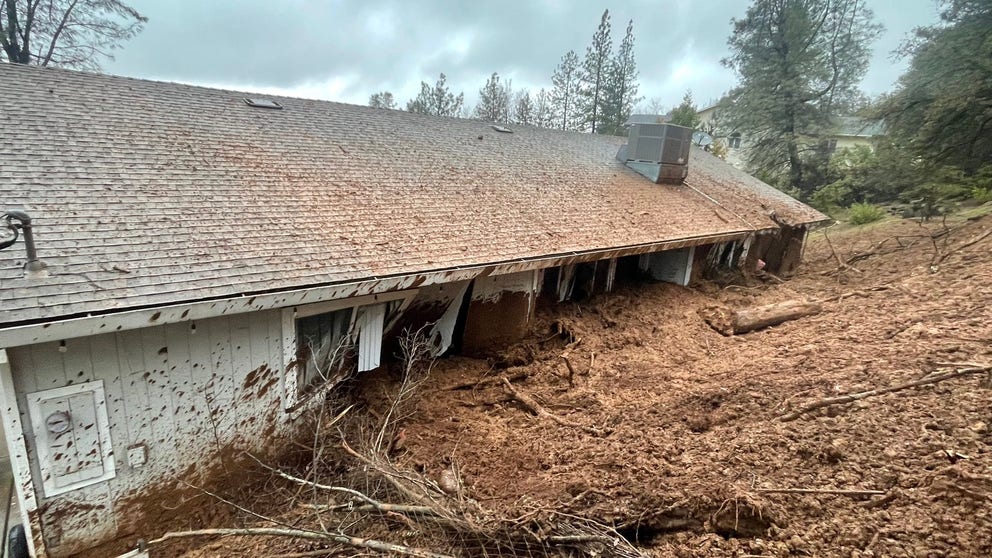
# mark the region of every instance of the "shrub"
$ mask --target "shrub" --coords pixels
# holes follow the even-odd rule
[[[879,207],[868,203],[854,203],[849,209],[848,221],[854,225],[861,225],[880,220],[886,216],[885,211]]]
[[[986,203],[992,201],[992,188],[984,188],[977,186],[973,186],[971,189],[971,195],[973,199],[980,203]]]

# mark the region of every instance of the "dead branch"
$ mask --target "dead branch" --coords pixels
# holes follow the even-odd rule
[[[315,540],[328,540],[354,547],[421,558],[454,558],[450,556],[429,551],[376,540],[357,537],[339,533],[321,533],[302,530],[290,529],[260,528],[222,528],[220,529],[208,529],[174,532],[169,532],[158,538],[148,542],[149,546],[163,543],[169,540],[181,538],[209,536],[267,536],[288,537]]]
[[[504,386],[512,397],[534,415],[551,420],[563,426],[579,429],[595,436],[600,437],[607,435],[608,433],[593,427],[582,425],[558,416],[548,411],[530,396],[515,389],[509,382],[504,380]]]
[[[850,265],[843,262],[838,255],[830,239],[825,230],[824,229],[823,235],[831,252],[833,257],[838,265],[838,271],[843,270],[850,270],[858,273],[862,273],[862,271]]]
[[[936,266],[943,262],[948,257],[953,254],[970,247],[992,236],[992,228],[982,233],[955,248],[941,254],[936,254],[931,263],[932,267]]]
[[[946,380],[973,374],[992,372],[992,366],[984,365],[973,365],[969,363],[965,363],[963,368],[945,374],[928,376],[922,379],[898,385],[840,396],[828,398],[809,404],[783,416],[779,417],[782,422],[794,420],[811,411],[828,406],[848,403],[869,397],[895,392],[915,387],[937,383]],[[948,366],[962,366],[960,364]]]
[[[886,491],[863,489],[822,489],[800,488],[771,488],[767,489],[756,489],[757,492],[769,494],[775,493],[788,494],[824,494],[848,496],[861,496],[884,495]]]
[[[305,486],[324,491],[345,494],[364,504],[362,512],[372,510],[383,512],[389,512],[408,513],[428,515],[436,515],[436,511],[432,508],[425,506],[409,506],[384,503],[374,499],[359,491],[344,487],[328,485],[306,480],[289,474],[265,464],[252,455],[245,453],[263,467],[284,479]],[[321,509],[338,508],[337,506],[314,506],[314,509]],[[344,504],[343,508],[354,509],[352,504]]]
[[[816,300],[815,303],[838,302],[843,301],[844,299],[856,296],[861,297],[868,296],[869,293],[875,292],[886,291],[893,287],[886,285],[882,285],[854,291],[850,291],[842,294]]]

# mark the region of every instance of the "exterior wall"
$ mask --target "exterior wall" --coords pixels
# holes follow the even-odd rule
[[[82,338],[9,349],[12,376],[23,425],[47,551],[51,556],[64,556],[101,542],[125,536],[142,536],[138,526],[155,525],[164,503],[175,505],[179,479],[196,484],[223,473],[240,451],[274,449],[273,438],[293,425],[281,419],[282,330],[278,310],[216,318],[194,323],[182,323]],[[54,496],[44,494],[38,459],[39,453],[28,405],[29,394],[88,382],[103,382],[115,472],[113,478]],[[145,449],[146,461],[142,466],[128,458],[138,448]],[[51,459],[62,459],[56,452]]]

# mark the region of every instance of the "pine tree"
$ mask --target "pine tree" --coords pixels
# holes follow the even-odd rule
[[[550,94],[550,111],[554,122],[553,127],[563,130],[581,130],[581,113],[578,105],[579,99],[580,77],[579,60],[575,52],[570,50],[562,58],[552,77],[553,87]]]
[[[409,100],[406,107],[407,111],[440,116],[456,117],[460,115],[464,100],[464,94],[460,93],[456,96],[447,87],[445,74],[441,73],[438,80],[432,88],[427,82],[421,82],[421,91],[415,99]]]
[[[766,177],[783,188],[807,197],[819,184],[812,183],[819,174],[822,157],[807,157],[829,125],[839,106],[857,95],[857,87],[867,68],[871,52],[871,42],[880,32],[863,0],[754,0],[743,19],[733,21],[733,31],[728,41],[732,55],[722,62],[738,73],[740,84],[724,112],[729,128],[740,130],[749,136],[746,157],[749,169],[755,174]]]
[[[397,104],[392,93],[388,91],[381,91],[370,96],[368,104],[370,107],[390,109],[397,109]]]
[[[691,91],[687,91],[684,95],[682,103],[672,110],[670,123],[695,129],[699,126],[701,120],[698,114],[698,109],[693,100]]]
[[[581,105],[585,126],[593,133],[601,132],[601,123],[603,119],[603,105],[606,81],[610,70],[612,45],[610,33],[610,24],[609,11],[605,9],[597,30],[594,34],[590,45],[587,49],[581,72],[582,85],[580,89]]]
[[[941,5],[940,24],[915,30],[916,38],[903,49],[911,61],[905,75],[900,77],[896,91],[881,103],[879,116],[884,117],[890,136],[912,153],[928,163],[951,164],[971,174],[992,161],[992,66],[992,40],[989,32],[992,28],[992,3],[988,0],[944,0]]]
[[[520,124],[532,124],[534,116],[534,108],[529,91],[523,89],[517,96],[514,106],[514,112],[513,121]]]
[[[615,57],[611,62],[605,83],[602,105],[602,125],[598,131],[605,134],[617,135],[623,133],[634,107],[641,99],[637,96],[638,88],[638,73],[634,56],[633,20],[629,20],[625,36]]]
[[[510,91],[508,82],[501,83],[498,73],[494,72],[479,91],[479,102],[474,111],[474,117],[490,122],[507,122],[510,114],[510,101],[509,97]]]
[[[543,128],[550,128],[554,127],[554,118],[549,95],[546,90],[542,87],[535,97],[533,103],[533,116],[532,121],[535,126]]]

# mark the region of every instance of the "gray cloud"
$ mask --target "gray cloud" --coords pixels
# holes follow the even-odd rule
[[[116,60],[105,64],[105,71],[116,74],[363,103],[375,91],[390,90],[402,101],[416,94],[421,80],[431,82],[444,71],[455,89],[464,91],[471,104],[487,76],[495,71],[512,80],[515,88],[548,87],[551,73],[566,50],[573,49],[582,55],[605,7],[610,9],[614,38],[618,43],[629,19],[633,19],[642,96],[661,99],[666,106],[676,104],[685,90],[691,88],[700,104],[715,98],[734,85],[734,76],[718,62],[725,54],[730,18],[743,16],[748,4],[742,0],[642,0],[591,2],[586,0],[424,1],[382,0],[285,0],[277,2],[258,0],[133,0],[132,5],[151,19],[143,33],[119,50]],[[886,32],[877,43],[871,69],[862,86],[872,95],[888,91],[905,66],[891,61],[889,55],[913,27],[928,24],[936,18],[932,0],[870,0]]]

